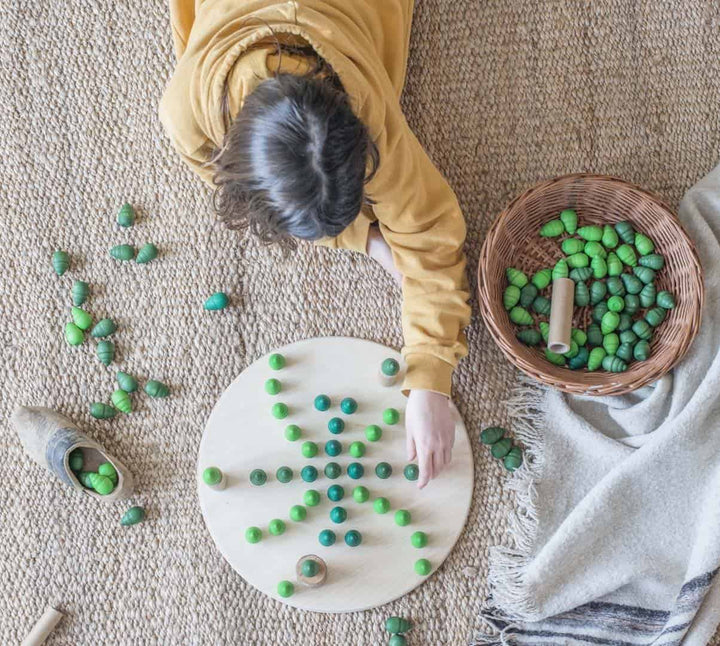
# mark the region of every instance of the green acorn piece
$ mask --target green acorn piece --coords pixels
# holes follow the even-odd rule
[[[576,306],[581,307],[587,306],[590,302],[590,293],[587,286],[584,282],[577,282],[575,285],[575,290],[574,301]]]
[[[639,310],[640,306],[640,301],[638,295],[631,294],[627,294],[624,298],[625,302],[625,307],[624,312],[631,316]]]
[[[645,319],[650,326],[656,327],[662,323],[665,318],[666,314],[666,310],[660,307],[655,307],[646,312]]]
[[[141,264],[145,264],[153,260],[157,257],[158,253],[158,249],[153,243],[147,243],[142,246],[138,252],[136,259],[136,263]]]
[[[79,280],[75,280],[72,286],[71,291],[73,303],[76,306],[80,306],[86,301],[89,294],[89,288],[88,283]]]
[[[657,305],[667,310],[674,309],[676,305],[675,300],[673,296],[669,291],[663,290],[658,293],[656,300]]]
[[[91,404],[90,412],[92,417],[99,419],[110,419],[114,417],[117,412],[115,408],[103,403],[96,402]]]
[[[545,322],[546,321],[541,321],[538,325],[543,339],[546,343],[547,342],[549,334],[549,323]]]
[[[635,233],[634,229],[630,223],[626,221],[623,221],[616,223],[614,227],[619,236],[625,243],[629,244],[633,244],[635,237]]]
[[[568,234],[572,235],[576,232],[577,228],[578,218],[577,214],[574,210],[570,209],[566,209],[561,212],[559,217],[564,227],[564,229]]]
[[[58,250],[53,253],[52,258],[52,265],[54,270],[58,276],[62,276],[66,272],[69,267],[70,263],[70,258],[68,253],[62,250]]]
[[[625,303],[623,297],[616,295],[614,295],[607,300],[607,306],[610,311],[620,313],[624,309]]]
[[[575,269],[576,268],[581,268],[586,267],[590,264],[590,260],[588,256],[584,253],[580,252],[567,257],[566,260],[568,267]]]
[[[597,279],[601,279],[607,277],[607,264],[604,258],[599,256],[595,256],[592,260],[591,265],[593,272],[593,276]]]
[[[537,330],[533,328],[527,328],[519,331],[516,336],[520,341],[526,345],[531,346],[537,346],[542,339],[541,333]]]
[[[520,300],[520,305],[524,308],[528,308],[532,303],[538,294],[538,289],[531,283],[529,283],[521,289]]]
[[[72,346],[76,346],[82,344],[84,340],[84,333],[78,326],[73,323],[68,322],[65,327],[65,337],[68,344]]]
[[[73,472],[79,472],[82,470],[84,462],[84,458],[82,450],[78,448],[73,450],[68,457],[68,465]]]
[[[613,296],[618,296],[622,297],[626,295],[626,290],[623,282],[620,277],[615,276],[609,278],[606,282],[608,292]]]
[[[121,526],[131,526],[137,524],[141,522],[145,519],[145,509],[139,506],[134,506],[127,510],[123,515],[120,522]]]
[[[102,338],[108,336],[112,334],[117,330],[117,325],[111,320],[113,319],[105,318],[99,321],[93,328],[91,332],[91,336],[95,338]]]
[[[552,279],[554,280],[558,278],[567,278],[569,275],[569,270],[568,265],[565,259],[559,259],[555,265],[552,271]]]
[[[607,355],[615,355],[620,345],[619,337],[617,333],[612,332],[604,336],[603,341],[603,349],[606,351]]]
[[[635,346],[633,350],[633,357],[639,361],[643,361],[649,358],[651,353],[649,343],[644,340],[640,340]]]
[[[561,244],[561,248],[563,252],[567,255],[571,255],[577,253],[582,252],[585,246],[585,242],[581,240],[574,238],[566,238]]]
[[[92,485],[90,481],[91,472],[83,471],[77,474],[77,478],[84,487],[91,489]]]
[[[592,314],[592,318],[596,323],[601,324],[602,320],[605,315],[609,310],[606,302],[600,302],[593,307]]]
[[[579,352],[579,347],[576,341],[571,340],[570,349],[562,355],[567,359],[571,359],[575,357]]]
[[[604,225],[603,229],[603,233],[601,241],[603,245],[606,249],[614,249],[618,244],[619,240],[617,232],[609,225]]]
[[[622,344],[626,344],[634,345],[638,340],[637,336],[630,328],[621,332],[619,336]]]
[[[228,306],[229,301],[228,297],[225,293],[221,292],[216,292],[207,299],[204,304],[204,309],[210,311],[221,310]]]
[[[587,226],[581,227],[577,230],[577,235],[587,241],[593,241],[597,242],[601,241],[602,237],[603,231],[601,227],[596,225]]]
[[[619,323],[620,318],[618,313],[611,311],[607,311],[603,316],[601,320],[601,331],[603,335],[607,335],[616,330]]]
[[[638,260],[639,265],[650,268],[656,271],[662,269],[665,263],[665,260],[663,256],[658,254],[650,254],[648,255],[641,256]]]
[[[627,364],[623,360],[616,356],[607,356],[603,358],[602,365],[603,369],[607,371],[615,373],[627,371]]]
[[[639,301],[641,306],[645,308],[651,307],[655,303],[656,297],[656,289],[654,283],[650,282],[643,287],[639,294]]]
[[[558,219],[556,220],[552,220],[546,223],[541,227],[540,232],[540,236],[545,237],[556,237],[560,235],[565,232],[565,228],[563,222]]]
[[[135,213],[133,207],[128,203],[124,203],[118,212],[117,217],[117,223],[122,227],[126,228],[130,227],[134,224],[135,220]]]
[[[637,266],[633,268],[633,274],[646,285],[654,281],[655,277],[655,271],[649,268],[641,266]]]
[[[508,285],[504,291],[503,296],[503,305],[506,310],[511,310],[514,306],[518,304],[521,295],[520,288],[514,285]]]
[[[512,443],[510,438],[505,437],[492,444],[491,449],[491,454],[497,459],[501,459],[505,457],[509,452],[512,447]]]
[[[511,267],[506,269],[506,276],[509,284],[521,288],[525,286],[528,282],[527,276],[523,272]]]
[[[108,495],[114,490],[114,486],[111,480],[106,476],[101,475],[97,473],[90,473],[88,479],[93,489],[100,495]]]
[[[523,460],[521,448],[517,447],[512,447],[508,453],[503,459],[503,464],[507,471],[513,472],[521,466]]]
[[[633,360],[633,344],[629,343],[622,343],[616,351],[615,355],[621,359],[626,362]]]
[[[576,370],[584,367],[587,363],[589,355],[589,351],[588,348],[583,346],[579,348],[578,354],[568,361],[567,364],[570,369]]]
[[[606,261],[607,263],[608,275],[612,277],[616,277],[623,273],[623,263],[614,252],[609,253]]]
[[[135,250],[132,245],[124,244],[114,246],[110,250],[110,254],[114,259],[122,261],[128,261],[133,259],[135,255]]]
[[[533,275],[531,281],[535,286],[538,290],[542,290],[550,284],[552,277],[552,270],[548,268],[544,268]]]
[[[590,353],[587,364],[587,369],[590,371],[595,371],[599,369],[602,365],[602,363],[606,355],[606,351],[601,347],[594,347]]]
[[[634,240],[634,244],[637,251],[641,256],[652,254],[655,248],[653,241],[647,236],[640,233],[636,233]]]
[[[155,380],[151,380],[146,383],[144,389],[145,393],[151,397],[156,398],[166,398],[169,394],[169,389],[166,385],[161,382]]]
[[[97,355],[99,360],[107,367],[113,360],[115,355],[115,346],[111,341],[103,340],[98,343],[96,350]]]
[[[588,257],[593,258],[599,256],[603,258],[607,258],[607,253],[602,244],[598,242],[590,241],[585,244],[584,248],[584,252]]]
[[[644,320],[638,320],[632,325],[632,330],[640,339],[645,340],[649,340],[652,336],[652,329],[648,322]]]
[[[617,329],[618,332],[629,330],[631,327],[633,322],[631,316],[624,312],[620,313],[620,320]]]
[[[565,366],[566,360],[564,356],[553,352],[548,349],[545,349],[544,354],[546,359],[555,365],[560,366]]]
[[[111,400],[114,406],[123,413],[128,414],[132,411],[132,403],[129,396],[125,391],[121,389],[117,389],[112,393]]]
[[[583,282],[589,279],[592,275],[592,270],[590,267],[574,268],[569,273],[569,278],[576,282]]]
[[[118,475],[117,471],[112,463],[108,462],[104,462],[97,467],[97,473],[104,476],[109,477],[113,484],[113,485],[117,485],[118,481]]]
[[[549,316],[551,308],[551,303],[549,299],[543,296],[539,296],[535,298],[532,304],[533,310],[539,314],[546,316]]]
[[[487,427],[481,431],[480,438],[481,442],[487,445],[491,445],[500,440],[506,434],[506,429],[499,427]]]
[[[410,631],[413,625],[407,620],[403,618],[397,617],[390,617],[386,620],[385,627],[386,631],[392,634],[406,633]]]
[[[587,343],[592,347],[596,347],[602,345],[603,336],[599,326],[595,323],[588,325],[587,332]]]
[[[617,248],[616,253],[617,257],[626,265],[634,268],[637,264],[637,258],[636,254],[634,250],[631,246],[627,244],[623,244]]]
[[[621,278],[626,289],[629,294],[639,294],[643,287],[643,283],[636,277],[630,274],[622,274]]]
[[[117,382],[121,389],[128,393],[131,393],[136,391],[138,387],[138,382],[136,378],[122,371],[117,371],[116,378]]]
[[[595,281],[591,284],[590,291],[590,305],[596,305],[602,301],[605,297],[607,293],[607,287],[605,283],[600,281]]]
[[[519,306],[516,306],[510,310],[510,320],[519,325],[532,325],[533,321],[532,316],[523,308]]]
[[[580,346],[584,346],[587,342],[587,334],[582,330],[576,328],[572,328],[571,333],[571,338]]]

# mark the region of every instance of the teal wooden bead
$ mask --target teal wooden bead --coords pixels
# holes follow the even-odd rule
[[[665,260],[663,256],[658,254],[651,254],[647,255],[641,256],[638,260],[639,265],[658,271],[662,269],[665,263]]]
[[[645,319],[649,325],[653,327],[657,327],[662,323],[665,318],[666,314],[666,310],[660,307],[655,307],[646,312]]]
[[[535,346],[539,344],[542,339],[540,332],[538,330],[531,328],[527,328],[519,331],[516,336],[522,342],[526,345]]]
[[[155,259],[158,255],[158,249],[154,244],[150,243],[145,243],[139,250],[136,257],[136,263],[141,264],[146,264],[150,262]]]
[[[577,214],[574,210],[570,209],[564,209],[560,214],[559,218],[563,225],[564,229],[568,234],[572,235],[577,231],[578,218]]]
[[[282,388],[281,382],[278,379],[272,378],[265,380],[264,388],[267,394],[272,395],[276,395],[280,393]]]
[[[607,289],[608,293],[613,296],[618,296],[623,297],[627,294],[623,281],[618,277],[611,277],[606,281]]]
[[[75,280],[72,286],[71,291],[72,298],[74,306],[79,306],[83,304],[87,299],[89,294],[89,287],[88,283],[80,280]]]
[[[341,410],[344,414],[349,415],[353,414],[357,411],[358,405],[355,399],[351,397],[347,397],[343,399],[342,398],[340,406]]]
[[[635,346],[633,350],[633,356],[636,360],[641,361],[647,360],[650,356],[651,352],[649,343],[644,340],[638,342]]]
[[[398,361],[392,358],[386,358],[381,364],[381,371],[383,375],[390,377],[397,375],[400,369],[400,366]]]
[[[104,496],[110,494],[115,487],[109,477],[96,473],[90,473],[89,480],[93,489],[99,494]]]
[[[113,360],[115,356],[115,348],[114,344],[110,341],[106,340],[101,340],[97,346],[96,351],[98,358],[104,365],[108,366]]]
[[[482,430],[480,434],[480,440],[483,444],[487,445],[491,445],[503,438],[507,431],[502,427],[496,426],[494,427],[488,427]]]
[[[580,346],[584,346],[587,342],[587,334],[583,330],[576,328],[572,328],[571,333],[571,338]]]
[[[491,453],[493,457],[497,459],[501,459],[505,457],[509,452],[512,447],[512,442],[510,438],[505,437],[500,439],[491,446]]]
[[[416,481],[419,476],[419,469],[417,465],[413,464],[409,464],[404,467],[403,473],[404,477],[409,481]]]
[[[308,465],[301,470],[301,476],[302,480],[309,483],[313,482],[317,479],[318,475],[317,469],[314,466]]]
[[[301,505],[295,505],[290,508],[289,512],[289,516],[292,521],[297,522],[301,522],[305,520],[307,516],[307,511],[305,507]]]
[[[633,345],[638,341],[638,336],[630,329],[622,331],[619,335],[620,340],[623,344],[627,343]]]
[[[411,545],[417,549],[421,549],[427,546],[428,542],[428,536],[425,532],[421,531],[415,531],[411,536]]]
[[[227,307],[229,303],[229,298],[225,293],[221,292],[216,292],[211,295],[205,302],[203,306],[205,310],[210,311],[216,311],[221,310]]]
[[[611,297],[607,300],[607,304],[609,311],[620,313],[625,308],[625,303],[623,297],[615,295]]]
[[[390,464],[386,462],[381,462],[376,465],[375,470],[376,476],[382,479],[386,479],[390,477],[392,473],[392,468]]]
[[[84,462],[84,458],[83,454],[82,449],[79,448],[74,450],[69,454],[68,459],[68,465],[73,472],[78,472],[82,470]]]
[[[590,289],[590,304],[594,306],[601,302],[605,298],[607,294],[607,287],[605,283],[601,281],[597,280],[591,284]]]
[[[286,440],[293,442],[297,441],[301,437],[302,433],[300,427],[294,424],[290,424],[285,428],[284,433]]]
[[[267,481],[267,476],[266,472],[262,469],[253,469],[249,475],[249,480],[252,485],[257,486],[263,486]]]
[[[357,458],[361,458],[365,455],[366,447],[364,443],[360,441],[355,441],[350,444],[349,449],[349,453],[352,457]]]
[[[532,284],[539,290],[546,288],[550,283],[552,279],[552,270],[549,268],[545,268],[540,270],[534,274],[531,280]]]
[[[569,268],[566,260],[561,258],[562,259],[558,260],[552,270],[551,276],[553,280],[560,278],[567,278],[569,275]]]
[[[656,301],[657,305],[667,310],[674,309],[676,305],[674,297],[669,291],[663,290],[657,293]]]
[[[262,538],[262,530],[257,527],[248,527],[245,532],[245,538],[247,542],[251,544],[255,544],[259,542]]]
[[[571,339],[570,349],[562,355],[567,359],[571,359],[575,357],[579,352],[579,347],[576,341]]]
[[[353,490],[352,494],[355,501],[359,503],[365,503],[369,498],[369,491],[366,487],[362,486],[356,486]]]
[[[592,270],[589,266],[587,267],[578,268],[572,269],[569,273],[569,278],[576,282],[587,281],[593,274]]]
[[[549,316],[551,309],[551,301],[547,298],[543,296],[537,296],[532,304],[532,309],[537,313],[545,316]]]
[[[279,596],[283,598],[288,598],[294,594],[294,584],[287,580],[283,580],[278,583],[277,590]]]
[[[594,371],[599,369],[602,365],[602,363],[606,355],[606,351],[601,347],[595,347],[590,352],[587,365],[587,369],[590,371]]]
[[[534,321],[532,317],[529,312],[525,309],[519,306],[514,306],[510,311],[510,317],[511,321],[519,325],[532,325]]]
[[[132,403],[128,393],[121,389],[118,389],[113,392],[111,396],[111,400],[115,408],[128,415],[132,410]]]
[[[327,490],[327,496],[329,500],[333,502],[337,502],[343,499],[345,495],[345,489],[340,485],[331,485]]]
[[[629,222],[625,221],[621,221],[614,225],[615,230],[619,236],[625,243],[630,244],[634,243],[635,236],[635,232],[633,226]]]
[[[629,343],[622,343],[616,351],[615,355],[627,363],[633,359],[633,344]]]
[[[616,356],[611,356],[609,355],[603,358],[602,365],[603,369],[607,371],[615,373],[627,371],[627,364],[623,360]]]
[[[545,321],[540,321],[538,325],[539,329],[540,329],[541,335],[544,341],[547,342],[549,334],[549,323]]]
[[[615,355],[620,345],[619,336],[614,332],[608,334],[604,336],[603,343],[603,347],[608,355]]]
[[[301,564],[300,570],[302,575],[307,578],[311,578],[316,576],[320,570],[319,564],[315,561],[311,559],[305,559]]]
[[[103,403],[96,402],[91,404],[90,411],[91,416],[97,419],[111,419],[116,415],[117,411],[114,407],[108,405]]]
[[[601,320],[601,332],[606,335],[616,330],[619,323],[620,318],[618,313],[611,311],[607,311],[603,316]]]
[[[630,329],[632,325],[633,321],[630,315],[624,312],[620,314],[620,318],[617,329],[619,333]]]
[[[600,324],[605,314],[609,312],[607,305],[607,303],[603,301],[596,304],[592,311],[592,317],[594,321]]]
[[[284,521],[280,519],[272,519],[268,525],[268,531],[271,535],[276,536],[282,535],[286,529],[286,525]]]
[[[601,240],[603,246],[607,249],[613,249],[617,246],[619,242],[619,238],[617,233],[612,227],[608,225],[603,225],[603,234]]]
[[[621,277],[626,290],[630,294],[638,294],[642,291],[643,283],[636,277],[630,274],[624,273]]]
[[[333,434],[340,434],[344,431],[345,425],[344,421],[340,418],[336,417],[332,417],[328,422],[328,430]]]
[[[576,238],[566,238],[561,244],[561,248],[564,254],[569,256],[583,251],[586,243],[583,241]]]
[[[126,511],[121,518],[120,522],[121,526],[131,526],[137,524],[141,522],[145,519],[146,514],[144,508],[139,506],[133,506]]]
[[[135,219],[135,213],[133,207],[128,203],[124,203],[120,208],[117,214],[116,220],[118,225],[124,228],[127,228],[133,226]]]
[[[321,498],[320,493],[314,489],[310,489],[305,491],[303,495],[303,503],[308,507],[314,507],[319,505]]]
[[[632,327],[632,331],[642,340],[649,340],[652,336],[652,328],[646,320],[639,320],[634,323]]]
[[[108,318],[105,318],[98,321],[91,331],[91,336],[95,338],[103,338],[108,336],[114,333],[117,329],[117,327],[113,320]]]
[[[386,632],[393,634],[406,633],[410,631],[413,625],[407,620],[403,618],[397,617],[390,617],[386,621],[385,626]]]
[[[336,506],[331,509],[329,518],[332,522],[337,524],[341,524],[347,520],[347,512],[344,508],[340,506]]]
[[[591,225],[580,227],[577,231],[577,235],[587,241],[594,241],[598,242],[601,241],[603,233],[602,227],[595,225]]]
[[[655,278],[655,271],[649,268],[641,266],[637,266],[633,268],[633,274],[642,282],[646,285],[653,282]]]
[[[640,305],[645,308],[651,307],[655,303],[656,299],[656,288],[653,282],[644,285],[638,296]]]
[[[587,333],[587,343],[592,347],[596,347],[601,345],[602,343],[603,336],[599,326],[594,323],[588,326]]]
[[[146,384],[144,388],[145,393],[151,397],[156,398],[164,398],[169,396],[170,392],[168,386],[161,382],[156,380],[149,380]]]
[[[623,273],[623,263],[617,256],[614,252],[609,252],[606,262],[607,263],[608,275],[612,277],[616,277]]]
[[[523,459],[522,452],[519,447],[512,447],[508,453],[503,459],[503,464],[506,470],[513,472],[521,466]]]
[[[373,503],[373,508],[375,512],[382,515],[388,512],[390,508],[390,503],[388,499],[384,497],[380,497],[375,499]]]
[[[567,364],[569,368],[575,370],[580,369],[586,366],[588,361],[589,353],[588,348],[583,346],[579,348],[578,354],[569,360],[568,360]]]
[[[628,244],[624,244],[619,246],[615,252],[617,256],[626,266],[633,267],[637,266],[637,257],[634,249]]]
[[[544,354],[545,358],[551,363],[558,366],[565,366],[566,360],[564,356],[560,354],[552,352],[548,349],[544,349]]]
[[[624,312],[631,316],[637,312],[640,308],[640,302],[639,295],[632,294],[628,294],[624,296],[625,306]]]
[[[546,222],[541,228],[539,233],[541,237],[556,237],[561,235],[565,232],[565,228],[562,221],[557,219]]]
[[[92,489],[92,485],[90,481],[91,472],[83,471],[77,474],[77,478],[83,486],[83,487],[87,488]]]
[[[330,440],[325,443],[325,452],[328,456],[332,457],[336,457],[342,453],[342,445],[339,441],[335,440]]]
[[[599,256],[595,256],[592,260],[591,265],[590,265],[593,271],[593,276],[597,279],[601,279],[607,277],[607,264],[604,258]]]
[[[345,543],[350,547],[356,547],[360,545],[362,541],[362,536],[360,532],[356,530],[351,530],[346,532],[344,538]]]
[[[84,339],[84,335],[83,331],[74,324],[69,322],[65,327],[65,338],[68,344],[72,346],[77,346],[83,343]]]
[[[306,458],[312,458],[316,456],[319,451],[318,447],[316,443],[311,441],[305,441],[301,446],[301,451],[302,455]]]
[[[135,256],[135,249],[132,245],[126,244],[121,244],[115,246],[111,248],[109,253],[114,259],[122,261],[127,261],[132,260]]]
[[[330,408],[331,404],[330,398],[327,395],[321,394],[315,397],[314,401],[314,405],[315,409],[322,412],[326,411]]]
[[[519,303],[521,307],[526,308],[530,307],[533,302],[538,295],[538,289],[531,283],[527,283],[521,290]]]
[[[590,262],[590,259],[585,253],[581,252],[569,256],[565,259],[569,268],[580,268],[589,266]]]
[[[116,372],[116,379],[118,384],[120,388],[126,392],[131,393],[136,391],[138,387],[138,383],[136,378],[129,374],[121,371]]]
[[[401,509],[396,511],[394,517],[395,523],[399,526],[408,526],[411,522],[411,513],[407,510]]]
[[[364,432],[366,439],[370,442],[376,442],[380,440],[382,436],[382,430],[379,426],[375,425],[370,425],[365,428]]]
[[[519,303],[521,294],[521,289],[514,285],[508,285],[505,289],[503,295],[503,305],[505,309],[509,311]]]
[[[282,466],[277,469],[276,474],[276,479],[283,484],[292,481],[294,475],[293,471],[290,467]]]
[[[575,290],[574,301],[576,306],[581,307],[587,306],[590,302],[590,293],[587,286],[584,282],[577,282],[575,285]]]
[[[584,252],[589,258],[593,258],[599,256],[603,258],[607,258],[607,253],[604,247],[598,242],[590,241],[585,244],[584,248]]]
[[[416,561],[414,565],[414,569],[417,574],[421,576],[426,576],[430,574],[432,566],[429,560],[424,558]]]
[[[640,233],[635,233],[634,244],[637,251],[641,256],[652,254],[655,249],[655,246],[653,242],[649,237],[645,235]]]
[[[324,470],[324,475],[330,479],[337,479],[342,473],[342,468],[338,463],[330,462],[325,465]]]
[[[400,416],[398,411],[394,408],[388,408],[383,411],[383,420],[385,424],[390,425],[394,425],[398,423]]]
[[[284,402],[279,402],[274,404],[271,408],[271,415],[275,418],[279,420],[285,419],[288,416],[289,412],[288,406]]]
[[[320,532],[318,538],[320,544],[324,546],[332,546],[336,541],[336,534],[331,530],[327,529]]]
[[[62,276],[66,272],[69,267],[70,263],[70,257],[68,253],[62,250],[56,250],[52,256],[52,265],[54,270],[58,276]]]
[[[286,364],[286,359],[282,354],[278,353],[272,353],[268,359],[268,363],[270,368],[275,371],[280,370],[284,368]]]
[[[527,276],[521,271],[511,267],[506,269],[506,276],[509,284],[521,288],[527,284],[528,282]]]

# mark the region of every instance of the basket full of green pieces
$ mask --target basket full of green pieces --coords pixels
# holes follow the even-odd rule
[[[489,330],[505,355],[525,373],[542,382],[568,392],[596,395],[624,394],[655,381],[672,368],[686,353],[699,329],[703,297],[702,270],[693,244],[674,215],[661,200],[640,188],[614,177],[575,174],[544,182],[515,199],[496,219],[482,247],[479,270],[480,308]],[[551,352],[546,348],[554,279],[567,277],[574,281],[574,304],[571,348],[564,356]]]

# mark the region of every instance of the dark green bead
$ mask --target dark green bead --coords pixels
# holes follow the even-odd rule
[[[386,462],[379,462],[375,468],[375,472],[378,477],[382,479],[386,479],[390,477],[392,473],[392,468],[390,464]]]
[[[416,481],[419,476],[419,469],[417,465],[413,464],[408,464],[404,469],[403,473],[405,478],[410,481]]]
[[[308,482],[313,482],[317,479],[318,475],[317,469],[314,466],[308,465],[301,470],[301,477],[303,481]]]
[[[622,297],[626,295],[626,290],[621,278],[616,276],[608,278],[607,283],[607,289],[609,293],[613,296],[618,296]]]
[[[337,479],[342,473],[342,469],[339,464],[334,462],[330,462],[325,465],[324,470],[324,475],[330,479]]]
[[[362,541],[362,536],[360,532],[356,530],[351,530],[345,533],[344,539],[345,543],[350,547],[355,547],[360,545]]]
[[[504,428],[500,427],[487,427],[481,431],[480,439],[483,444],[489,445],[493,444],[503,437],[507,432]]]
[[[576,282],[586,281],[591,277],[593,273],[591,267],[581,267],[572,269],[569,273],[569,278]]]
[[[621,221],[614,225],[615,230],[619,236],[625,243],[629,244],[633,244],[635,237],[635,233],[634,229],[630,223],[626,221]]]
[[[314,400],[314,406],[317,410],[322,412],[326,411],[330,408],[331,404],[330,398],[327,395],[321,394],[316,396]]]
[[[607,355],[603,358],[602,365],[603,369],[607,371],[615,373],[620,372],[624,372],[627,368],[627,364],[621,359],[616,356]]]
[[[622,343],[616,351],[615,355],[621,359],[626,362],[632,360],[633,356],[633,344],[629,343]]]
[[[643,283],[636,277],[630,274],[624,273],[621,277],[624,285],[626,289],[629,294],[639,294],[643,287]]]
[[[286,483],[290,482],[293,478],[293,470],[286,466],[282,466],[277,469],[276,476],[277,480],[282,483]]]
[[[644,286],[639,294],[639,301],[641,306],[645,308],[651,307],[655,303],[656,295],[656,289],[654,283],[649,283]]]
[[[265,471],[261,469],[253,469],[250,474],[249,479],[252,484],[256,486],[261,486],[265,484],[267,480],[267,475]]]
[[[645,319],[650,326],[656,327],[662,323],[665,318],[666,314],[666,310],[660,307],[655,307],[647,311],[645,315]]]
[[[315,577],[318,573],[320,568],[319,564],[315,561],[311,559],[305,559],[301,564],[301,568],[300,568],[302,576],[309,578]]]
[[[612,355],[616,354],[620,344],[619,337],[615,332],[605,335],[603,342],[603,347],[608,355]]]
[[[592,317],[595,322],[600,323],[605,315],[609,312],[606,302],[601,302],[596,304],[594,308],[593,307]]]
[[[647,267],[656,271],[662,269],[665,263],[664,256],[657,254],[650,254],[648,255],[642,256],[638,259],[638,263],[643,267]]]
[[[385,375],[390,377],[394,376],[399,373],[400,367],[399,362],[392,358],[388,358],[383,361],[381,365],[381,372]]]
[[[340,485],[332,485],[327,489],[327,493],[328,499],[334,502],[338,502],[344,498],[345,492],[344,488]]]
[[[520,305],[525,308],[528,308],[533,302],[538,295],[538,289],[532,283],[528,283],[528,284],[521,288],[520,297]]]
[[[354,479],[358,479],[364,476],[364,468],[362,464],[358,462],[353,462],[348,465],[347,470],[347,474],[350,478]]]
[[[329,457],[335,457],[341,454],[342,450],[342,445],[339,441],[335,440],[329,440],[325,445],[325,452]]]
[[[347,517],[347,511],[343,507],[337,506],[330,510],[330,520],[336,524],[340,524],[346,521]]]
[[[654,281],[655,277],[655,271],[647,267],[639,266],[633,267],[633,274],[642,282],[646,285]]]
[[[630,329],[628,329],[621,332],[619,336],[622,343],[628,343],[633,345],[637,342],[638,338],[636,334]]]
[[[145,517],[145,511],[143,507],[135,506],[128,509],[122,517],[120,523],[123,526],[131,526],[139,523],[143,521]]]
[[[634,348],[633,353],[634,358],[639,361],[643,361],[649,358],[651,353],[650,346],[648,342],[644,340],[637,342]]]
[[[358,406],[356,400],[350,397],[345,397],[341,402],[340,407],[342,412],[347,415],[354,414],[356,411]]]
[[[624,298],[625,302],[625,307],[624,312],[631,316],[635,313],[640,309],[640,301],[638,295],[631,294],[627,294]]]
[[[71,452],[68,458],[68,464],[70,468],[73,472],[78,472],[82,470],[84,462],[84,459],[82,450],[78,448]]]
[[[589,354],[588,348],[584,346],[579,349],[578,354],[574,357],[568,360],[567,364],[570,369],[576,370],[584,367],[587,363],[588,358]]]
[[[575,285],[575,292],[574,299],[575,305],[579,307],[583,307],[588,305],[590,301],[590,294],[586,284],[583,282],[577,282]]]
[[[652,329],[648,322],[644,320],[638,320],[632,325],[632,330],[640,339],[645,340],[649,340],[652,336]]]
[[[591,284],[590,291],[590,305],[596,305],[602,301],[605,297],[607,293],[607,287],[605,283],[601,281],[596,280]]]
[[[528,328],[517,331],[517,338],[526,345],[535,346],[539,344],[542,339],[541,335],[539,331],[533,328]]]
[[[673,309],[676,305],[675,300],[672,294],[668,291],[663,290],[658,293],[656,301],[657,305],[667,310]]]
[[[551,307],[551,303],[549,299],[543,296],[539,296],[535,298],[532,304],[532,309],[537,313],[545,316],[549,315]]]
[[[491,453],[495,458],[500,459],[504,458],[509,452],[512,447],[512,442],[510,438],[505,437],[501,439],[494,443],[491,447]]]
[[[332,546],[336,541],[336,534],[331,530],[327,529],[320,532],[318,538],[320,544],[324,546]]]
[[[334,417],[329,420],[328,425],[328,430],[334,434],[338,434],[342,433],[345,427],[345,423],[342,419],[337,417]]]
[[[624,312],[620,316],[620,317],[617,329],[619,333],[620,332],[625,331],[630,329],[632,325],[632,319],[630,315]]]
[[[503,463],[505,468],[509,471],[514,471],[521,466],[523,459],[522,452],[519,447],[512,447],[508,453],[503,459]]]
[[[407,620],[403,618],[392,616],[394,617],[390,617],[386,620],[385,627],[386,631],[392,634],[405,633],[409,632],[412,628],[412,624]]]
[[[596,347],[602,345],[603,336],[599,326],[595,322],[594,324],[589,325],[587,331],[587,340],[588,344],[592,347]]]

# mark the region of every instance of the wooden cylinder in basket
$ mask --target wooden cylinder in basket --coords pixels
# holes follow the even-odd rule
[[[507,358],[521,370],[536,380],[566,392],[591,395],[621,395],[654,382],[676,365],[686,353],[699,329],[703,299],[703,279],[701,266],[694,246],[672,211],[658,198],[638,187],[613,177],[584,174],[574,174],[547,181],[530,189],[510,203],[493,224],[482,247],[479,266],[479,300],[482,315],[491,334]],[[546,239],[539,235],[540,228],[568,208],[577,212],[580,225],[614,225],[622,220],[631,223],[635,229],[653,240],[656,252],[665,258],[665,266],[656,274],[654,282],[658,291],[665,290],[674,294],[676,305],[653,332],[648,360],[630,362],[625,372],[590,371],[585,368],[575,370],[549,362],[541,346],[533,347],[524,344],[516,336],[518,328],[511,320],[503,302],[503,293],[507,285],[506,268],[515,267],[530,277],[541,269],[552,268],[564,255],[559,245],[568,235]],[[574,307],[573,326],[585,330],[591,321],[592,307]]]

